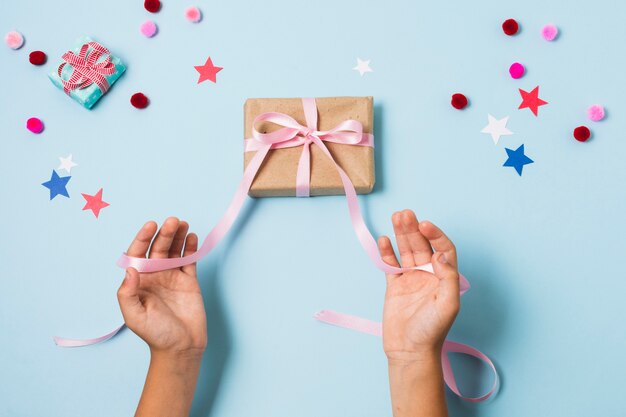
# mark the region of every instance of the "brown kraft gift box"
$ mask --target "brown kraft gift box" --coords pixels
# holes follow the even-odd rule
[[[274,149],[270,150],[254,180],[249,191],[249,195],[255,197],[295,196],[296,176],[300,156],[302,152],[302,146],[292,148]],[[318,114],[318,125],[316,130],[330,130],[344,120],[353,119],[363,123],[363,133],[373,133],[373,97],[330,97],[316,99]],[[349,176],[358,194],[366,194],[372,191],[375,181],[374,158],[374,147],[324,142],[337,163]],[[268,112],[277,112],[286,114],[292,117],[299,123],[306,126],[306,122],[301,98],[253,98],[247,100],[244,106],[244,138],[252,138],[252,127],[254,119],[260,114]],[[311,155],[310,196],[329,195],[341,195],[345,193],[340,177],[334,165],[317,145],[310,144]],[[272,132],[281,128],[273,123],[263,122],[255,126],[260,133]],[[244,152],[244,169],[252,158],[256,151]]]

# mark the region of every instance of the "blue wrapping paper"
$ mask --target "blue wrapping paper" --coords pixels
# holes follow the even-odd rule
[[[93,83],[84,88],[78,88],[71,90],[69,96],[87,109],[91,109],[96,102],[104,95],[96,83]],[[64,87],[62,79],[67,81],[74,70],[71,65],[66,63],[61,72],[61,77],[59,77],[58,68],[65,61],[61,61],[48,75],[49,78],[54,85],[62,91],[64,91]],[[116,70],[111,74],[103,76],[108,82],[110,87],[114,84],[117,79],[123,74],[126,68],[122,61],[117,57],[111,54],[110,59]],[[83,45],[93,41],[85,35],[77,40],[72,51],[77,55]],[[93,48],[89,47],[87,54],[91,53]],[[102,56],[98,62],[100,62],[106,57]]]

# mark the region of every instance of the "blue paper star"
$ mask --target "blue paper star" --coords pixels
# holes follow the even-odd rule
[[[514,167],[520,177],[522,174],[523,166],[527,164],[535,162],[524,154],[524,144],[523,144],[515,150],[513,150],[505,147],[508,157],[503,166]]]
[[[66,186],[72,176],[59,177],[57,173],[53,169],[51,177],[52,178],[48,181],[41,184],[50,190],[50,201],[58,195],[62,195],[69,198],[69,195]]]

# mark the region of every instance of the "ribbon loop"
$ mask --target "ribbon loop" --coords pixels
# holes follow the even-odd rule
[[[442,370],[445,383],[452,392],[465,401],[474,402],[480,402],[485,400],[492,396],[496,391],[498,383],[498,374],[494,364],[487,356],[480,351],[470,346],[445,339],[441,352]],[[478,359],[484,362],[491,370],[494,376],[493,384],[487,392],[481,396],[477,397],[466,397],[459,390],[454,373],[450,364],[449,353],[458,353],[467,355]],[[383,336],[382,324],[362,318],[329,310],[322,310],[315,314],[314,318],[319,321],[328,324],[379,337]],[[432,270],[432,264],[422,265],[423,270]]]
[[[72,90],[86,88],[92,84],[96,84],[103,94],[107,92],[109,88],[109,84],[105,76],[115,73],[115,66],[110,59],[110,53],[108,49],[96,42],[92,41],[82,45],[77,56],[73,51],[69,51],[62,55],[63,62],[59,65],[57,72],[62,83],[66,94],[70,94]],[[62,72],[67,63],[73,68],[68,80],[63,79]],[[88,53],[90,47],[93,49]],[[103,56],[104,58],[100,61]]]

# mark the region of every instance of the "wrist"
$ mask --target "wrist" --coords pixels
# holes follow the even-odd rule
[[[405,352],[392,354],[388,353],[388,366],[390,390],[394,417],[424,416],[437,417],[447,416],[445,401],[444,382],[440,351],[436,349],[429,349],[418,352]]]
[[[204,350],[161,350],[151,349],[151,358],[150,363],[151,367],[154,366],[170,371],[177,372],[187,372],[200,367]]]
[[[389,367],[420,367],[441,366],[441,347],[437,346],[432,346],[430,347],[426,347],[413,351],[398,351],[386,352]]]
[[[406,387],[423,384],[426,381],[441,381],[443,378],[443,373],[440,353],[433,350],[414,357],[396,356],[388,357],[388,368],[390,381],[402,381],[399,383],[408,386]]]

